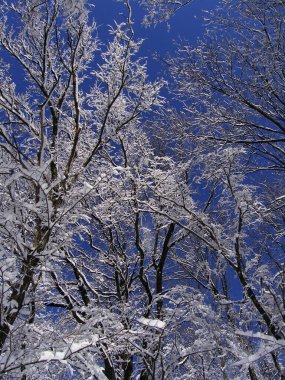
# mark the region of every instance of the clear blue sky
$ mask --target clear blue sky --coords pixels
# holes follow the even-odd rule
[[[170,29],[168,28],[166,23],[160,23],[155,27],[153,26],[146,28],[141,24],[144,13],[143,8],[137,5],[137,0],[130,0],[133,12],[134,29],[136,38],[143,38],[144,42],[141,48],[139,55],[147,58],[148,64],[148,73],[151,80],[153,80],[160,76],[163,69],[162,64],[153,58],[154,52],[163,57],[169,52],[175,55],[175,46],[174,41],[177,41],[180,37],[184,40],[188,40],[191,44],[195,44],[197,37],[202,37],[205,27],[203,20],[204,10],[215,9],[220,0],[194,0],[187,6],[178,11],[169,21]],[[127,11],[122,1],[114,0],[94,0],[95,7],[92,15],[96,21],[98,29],[98,37],[104,45],[110,38],[109,31],[109,26],[114,26],[114,21],[118,22],[126,21]],[[25,88],[25,84],[22,80],[23,73],[17,62],[12,60],[12,74],[17,84],[18,90]]]
[[[133,10],[134,29],[136,37],[145,39],[141,50],[140,55],[148,58],[149,75],[153,80],[159,74],[161,67],[159,63],[155,61],[152,57],[155,52],[162,56],[169,52],[175,52],[175,44],[172,42],[180,38],[188,40],[191,44],[195,44],[197,37],[201,37],[204,31],[203,20],[203,10],[210,10],[215,8],[219,2],[218,0],[195,0],[186,7],[177,12],[169,21],[170,27],[169,31],[165,22],[153,27],[146,28],[141,25],[143,14],[142,8],[137,6],[136,0],[130,0]],[[104,42],[107,38],[107,25],[114,25],[114,20],[118,21],[126,21],[126,10],[122,2],[117,2],[114,0],[98,0],[95,2],[94,17],[97,22],[99,38]]]

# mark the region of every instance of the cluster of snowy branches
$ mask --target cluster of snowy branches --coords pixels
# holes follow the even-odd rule
[[[99,41],[88,2],[83,0],[18,0],[1,2],[0,133],[0,375],[2,379],[66,379],[131,380],[196,379],[227,380],[285,379],[285,262],[284,257],[285,197],[284,192],[285,142],[285,4],[283,0],[224,0],[210,19],[206,37],[195,47],[181,46],[176,57],[168,57],[170,91],[167,100],[160,95],[165,81],[149,82],[146,62],[140,58],[139,51],[142,41],[135,40],[134,27],[130,19],[131,3],[126,1],[127,22],[114,25],[107,45]],[[146,22],[151,23],[166,19],[191,1],[163,1],[145,0],[139,2],[147,8]]]

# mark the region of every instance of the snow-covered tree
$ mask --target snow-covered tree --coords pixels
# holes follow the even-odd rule
[[[59,0],[38,2],[32,1],[5,2],[1,3],[1,49],[2,55],[0,100],[1,114],[1,323],[0,337],[2,372],[6,372],[17,365],[30,349],[23,336],[34,346],[26,331],[37,325],[46,308],[53,307],[54,299],[46,296],[47,276],[53,280],[53,289],[63,297],[67,308],[78,323],[82,320],[81,312],[73,309],[73,299],[60,284],[57,271],[62,265],[88,219],[83,204],[92,192],[100,204],[100,192],[108,191],[113,174],[114,160],[120,145],[120,133],[135,125],[140,114],[161,103],[158,93],[162,83],[148,83],[145,63],[135,57],[141,43],[135,41],[129,24],[116,25],[111,32],[110,43],[99,52],[95,23],[90,18],[88,8],[84,1],[68,2]],[[20,370],[25,372],[25,366],[21,364]],[[19,331],[23,334],[21,343]]]
[[[101,380],[224,379],[284,379],[284,335],[285,275],[284,258],[284,195],[280,180],[284,180],[282,103],[284,31],[283,1],[225,1],[204,42],[196,48],[182,47],[179,56],[168,60],[170,71],[174,78],[174,102],[159,97],[163,81],[149,82],[145,60],[139,57],[140,42],[135,39],[130,0],[125,2],[126,23],[114,24],[108,44],[98,39],[91,5],[84,1],[46,0],[18,0],[13,2],[3,1],[0,6],[1,22],[0,37],[1,65],[0,112],[0,216],[0,373],[2,379],[97,379]],[[147,9],[149,23],[165,19],[191,1],[140,1]],[[175,109],[178,97],[184,105]],[[159,111],[147,118],[154,106]]]
[[[218,297],[226,298],[228,305],[232,304],[231,322],[236,324],[236,329],[243,337],[252,338],[251,349],[259,351],[251,355],[247,354],[237,362],[250,369],[249,376],[254,379],[265,375],[268,362],[265,367],[258,359],[272,356],[272,363],[278,377],[284,378],[284,366],[282,352],[284,340],[284,286],[283,282],[284,250],[284,89],[284,1],[232,1],[221,1],[221,7],[209,15],[207,33],[197,46],[181,45],[178,56],[168,59],[168,64],[175,82],[173,93],[182,100],[183,112],[167,111],[165,119],[168,125],[176,124],[177,130],[171,131],[172,141],[168,148],[172,155],[185,162],[195,155],[197,168],[195,174],[185,170],[186,177],[196,190],[204,192],[197,199],[203,214],[204,234],[198,238],[215,251],[216,257],[202,255],[207,270],[197,276],[196,269],[189,271],[199,284],[209,289]],[[190,270],[195,255],[183,259],[183,264]],[[229,291],[230,281],[237,290],[232,292],[232,300]],[[254,372],[250,365],[257,362]],[[241,302],[238,306],[237,297]]]

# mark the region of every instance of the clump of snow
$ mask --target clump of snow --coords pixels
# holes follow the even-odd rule
[[[40,357],[39,361],[61,360],[60,361],[64,360],[66,352],[64,351],[54,351],[48,350],[50,351],[43,351],[40,356]]]
[[[147,326],[162,329],[164,329],[166,325],[166,323],[158,319],[150,319],[143,317],[142,317],[138,319],[138,323],[139,322]]]
[[[63,351],[50,350],[44,351],[41,353],[40,357],[40,361],[45,361],[58,360],[62,361],[68,358],[70,355],[78,352],[95,344],[99,339],[99,335],[96,334],[91,337],[92,338],[91,340],[73,341],[72,343],[68,344],[67,348]]]

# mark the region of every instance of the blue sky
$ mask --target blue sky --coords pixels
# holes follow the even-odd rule
[[[203,22],[204,10],[214,10],[220,0],[194,0],[187,6],[178,11],[169,21],[169,26],[165,23],[161,23],[156,26],[145,28],[142,24],[142,20],[144,13],[144,9],[137,4],[137,0],[130,0],[133,15],[135,38],[145,40],[138,55],[147,58],[148,66],[147,64],[149,79],[154,80],[162,76],[163,66],[158,60],[153,58],[155,53],[162,57],[168,53],[175,55],[176,46],[174,42],[181,39],[195,45],[197,38],[202,37],[205,30],[205,23]],[[126,21],[127,11],[122,1],[116,0],[95,0],[92,17],[96,20],[98,31],[98,36],[103,45],[110,40],[110,36],[109,32],[110,26],[115,26],[115,21],[118,23]],[[17,62],[12,60],[12,74],[19,90],[25,87],[24,83],[22,80],[23,73]],[[92,4],[91,0],[88,2]]]
[[[148,65],[149,75],[151,79],[155,79],[161,70],[161,64],[152,58],[155,52],[162,56],[168,52],[175,53],[175,46],[174,42],[181,38],[188,41],[193,45],[198,37],[202,37],[205,27],[203,20],[204,10],[211,10],[215,8],[219,2],[218,0],[195,0],[186,7],[177,12],[169,21],[170,28],[164,23],[147,28],[141,25],[143,14],[143,9],[137,5],[136,0],[130,1],[132,6],[135,36],[138,38],[142,38],[145,40],[140,51],[140,55],[148,58]],[[104,42],[108,36],[108,25],[114,25],[114,19],[118,22],[126,20],[126,10],[122,3],[115,0],[98,0],[95,2],[94,17],[97,22],[99,38]]]

